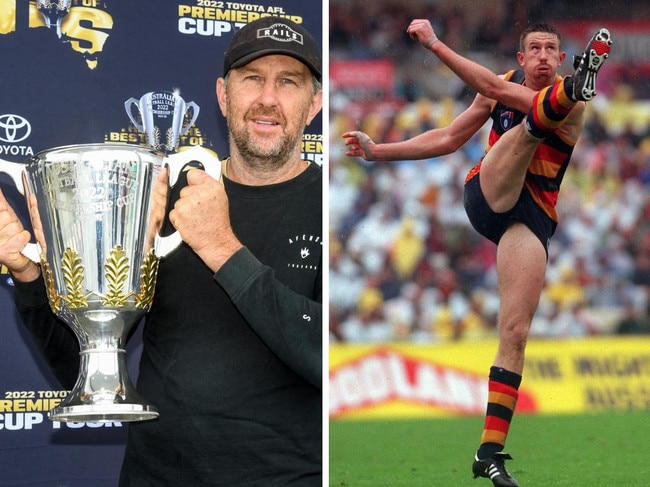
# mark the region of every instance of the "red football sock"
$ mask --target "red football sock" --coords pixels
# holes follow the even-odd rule
[[[526,128],[533,136],[540,139],[546,137],[549,133],[553,132],[563,124],[568,114],[577,102],[570,99],[568,95],[572,90],[573,83],[571,77],[565,77],[562,81],[541,90],[536,94],[533,100],[533,105],[526,118]]]
[[[488,386],[488,401],[484,428],[479,449],[477,454],[480,459],[487,458],[499,451],[503,451],[518,397],[518,389],[521,382],[521,375],[497,367],[491,367]]]

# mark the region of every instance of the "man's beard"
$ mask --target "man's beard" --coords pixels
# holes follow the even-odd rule
[[[302,138],[302,134],[298,133],[293,137],[288,132],[283,132],[281,136],[273,141],[261,140],[252,136],[247,125],[244,123],[241,127],[230,121],[234,119],[241,119],[241,117],[228,117],[228,123],[231,139],[234,143],[243,159],[246,164],[253,169],[271,172],[281,167],[290,160]],[[286,128],[285,119],[274,111],[269,114],[275,116]],[[246,117],[246,120],[253,118],[257,115],[264,115],[264,110],[259,110]]]

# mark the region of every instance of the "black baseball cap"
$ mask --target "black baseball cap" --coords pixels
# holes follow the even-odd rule
[[[321,82],[322,78],[320,50],[310,33],[302,26],[285,18],[269,16],[260,18],[247,24],[236,32],[225,54],[223,75],[226,75],[231,68],[237,68],[245,65],[254,60],[267,55],[280,54],[290,56],[304,63]]]

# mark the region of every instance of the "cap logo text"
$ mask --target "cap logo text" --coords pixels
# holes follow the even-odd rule
[[[302,45],[303,43],[303,35],[293,30],[285,24],[277,23],[265,28],[258,29],[257,34],[257,39],[268,38],[281,42],[296,42]]]

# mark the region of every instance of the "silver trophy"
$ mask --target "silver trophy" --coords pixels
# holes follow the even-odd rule
[[[211,177],[220,178],[220,163],[210,152],[198,146],[166,158],[145,148],[124,144],[82,144],[46,150],[33,156],[24,165],[0,160],[0,172],[9,174],[25,196],[36,242],[28,244],[23,251],[27,257],[40,264],[51,308],[76,333],[80,346],[80,372],[75,386],[63,402],[49,413],[49,418],[54,421],[96,422],[101,421],[136,421],[157,418],[158,410],[139,395],[128,376],[125,354],[126,338],[150,307],[153,299],[159,259],[181,242],[178,231],[167,237],[160,237],[159,231],[166,214],[167,194],[183,167],[190,161],[200,161]],[[156,177],[164,169],[168,180]]]
[[[44,20],[47,28],[56,27],[57,35],[60,39],[62,37],[61,26],[62,20],[68,13],[71,6],[72,0],[36,0],[36,5]]]
[[[147,136],[147,143],[152,149],[169,153],[176,151],[178,147],[180,136],[184,135],[196,121],[200,110],[198,105],[193,102],[186,102],[177,92],[163,91],[155,91],[144,94],[140,99],[130,98],[125,102],[125,109],[128,116],[135,127]],[[190,118],[186,123],[186,115]],[[137,109],[137,114],[133,112]]]

